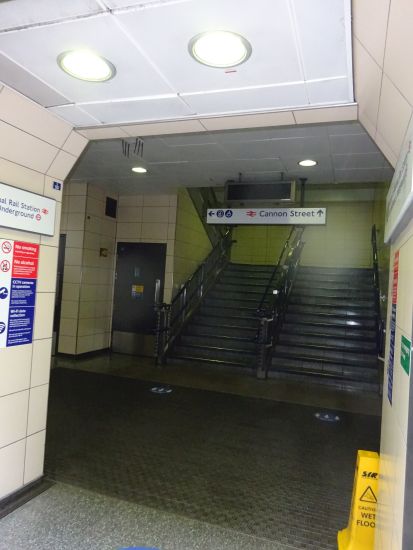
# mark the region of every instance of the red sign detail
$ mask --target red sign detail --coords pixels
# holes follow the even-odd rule
[[[256,216],[256,212],[251,210],[250,210],[246,212],[246,215],[250,217],[252,217]]]
[[[0,271],[4,273],[9,271],[10,269],[10,262],[7,260],[3,260],[0,264]]]
[[[45,208],[43,208],[42,211],[43,214],[46,215],[48,214],[48,210]]]
[[[399,252],[398,250],[395,254],[394,260],[393,271],[393,277],[392,298],[392,304],[397,304],[398,290],[398,284],[399,262]]]
[[[38,213],[35,217],[37,221],[40,221],[41,219],[40,213],[39,215]]]
[[[39,250],[39,245],[25,242],[20,242],[16,241],[14,244],[14,255],[13,262],[12,277],[21,278],[37,278]]]
[[[8,241],[4,241],[2,244],[2,252],[6,254],[10,253],[12,249],[12,246],[10,242]]]

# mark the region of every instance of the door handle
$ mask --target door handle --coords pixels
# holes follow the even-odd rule
[[[155,284],[155,292],[154,299],[155,305],[158,305],[160,302],[161,283],[160,279],[156,279]]]

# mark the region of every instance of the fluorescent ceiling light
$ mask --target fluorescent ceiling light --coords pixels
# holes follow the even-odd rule
[[[243,37],[235,33],[228,31],[211,31],[197,35],[190,40],[189,45],[189,52],[194,59],[200,63],[209,66],[219,68],[227,68],[236,66],[244,62],[250,57],[252,50],[250,43]]]
[[[318,162],[310,159],[306,159],[299,162],[298,163],[299,165],[305,167],[312,167],[318,164]]]
[[[139,166],[135,167],[133,167],[132,170],[133,172],[142,174],[147,173],[147,169],[143,167]]]
[[[64,52],[58,56],[57,62],[62,70],[71,76],[85,81],[96,82],[103,82],[112,78],[116,73],[115,67],[107,60],[95,53],[89,50],[74,50],[72,51]]]

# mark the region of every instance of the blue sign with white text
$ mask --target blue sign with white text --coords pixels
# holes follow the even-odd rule
[[[28,344],[32,342],[34,314],[34,307],[20,307],[16,308],[10,308],[9,313],[7,340],[7,347],[12,346]]]

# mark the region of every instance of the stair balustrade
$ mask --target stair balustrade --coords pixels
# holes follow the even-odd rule
[[[183,285],[170,304],[162,303],[155,304],[157,316],[157,322],[155,344],[156,364],[161,365],[165,363],[167,352],[197,309],[229,261],[231,247],[234,242],[231,237],[231,232],[228,230],[214,247],[206,259]]]
[[[302,249],[304,245],[302,237],[305,228],[301,227],[294,227],[291,231],[289,236],[282,250],[277,263],[272,273],[262,297],[257,312],[259,323],[256,338],[257,345],[256,376],[261,379],[267,378],[268,371],[272,356],[273,350],[278,338],[281,328],[287,306],[289,297],[300,261]]]

